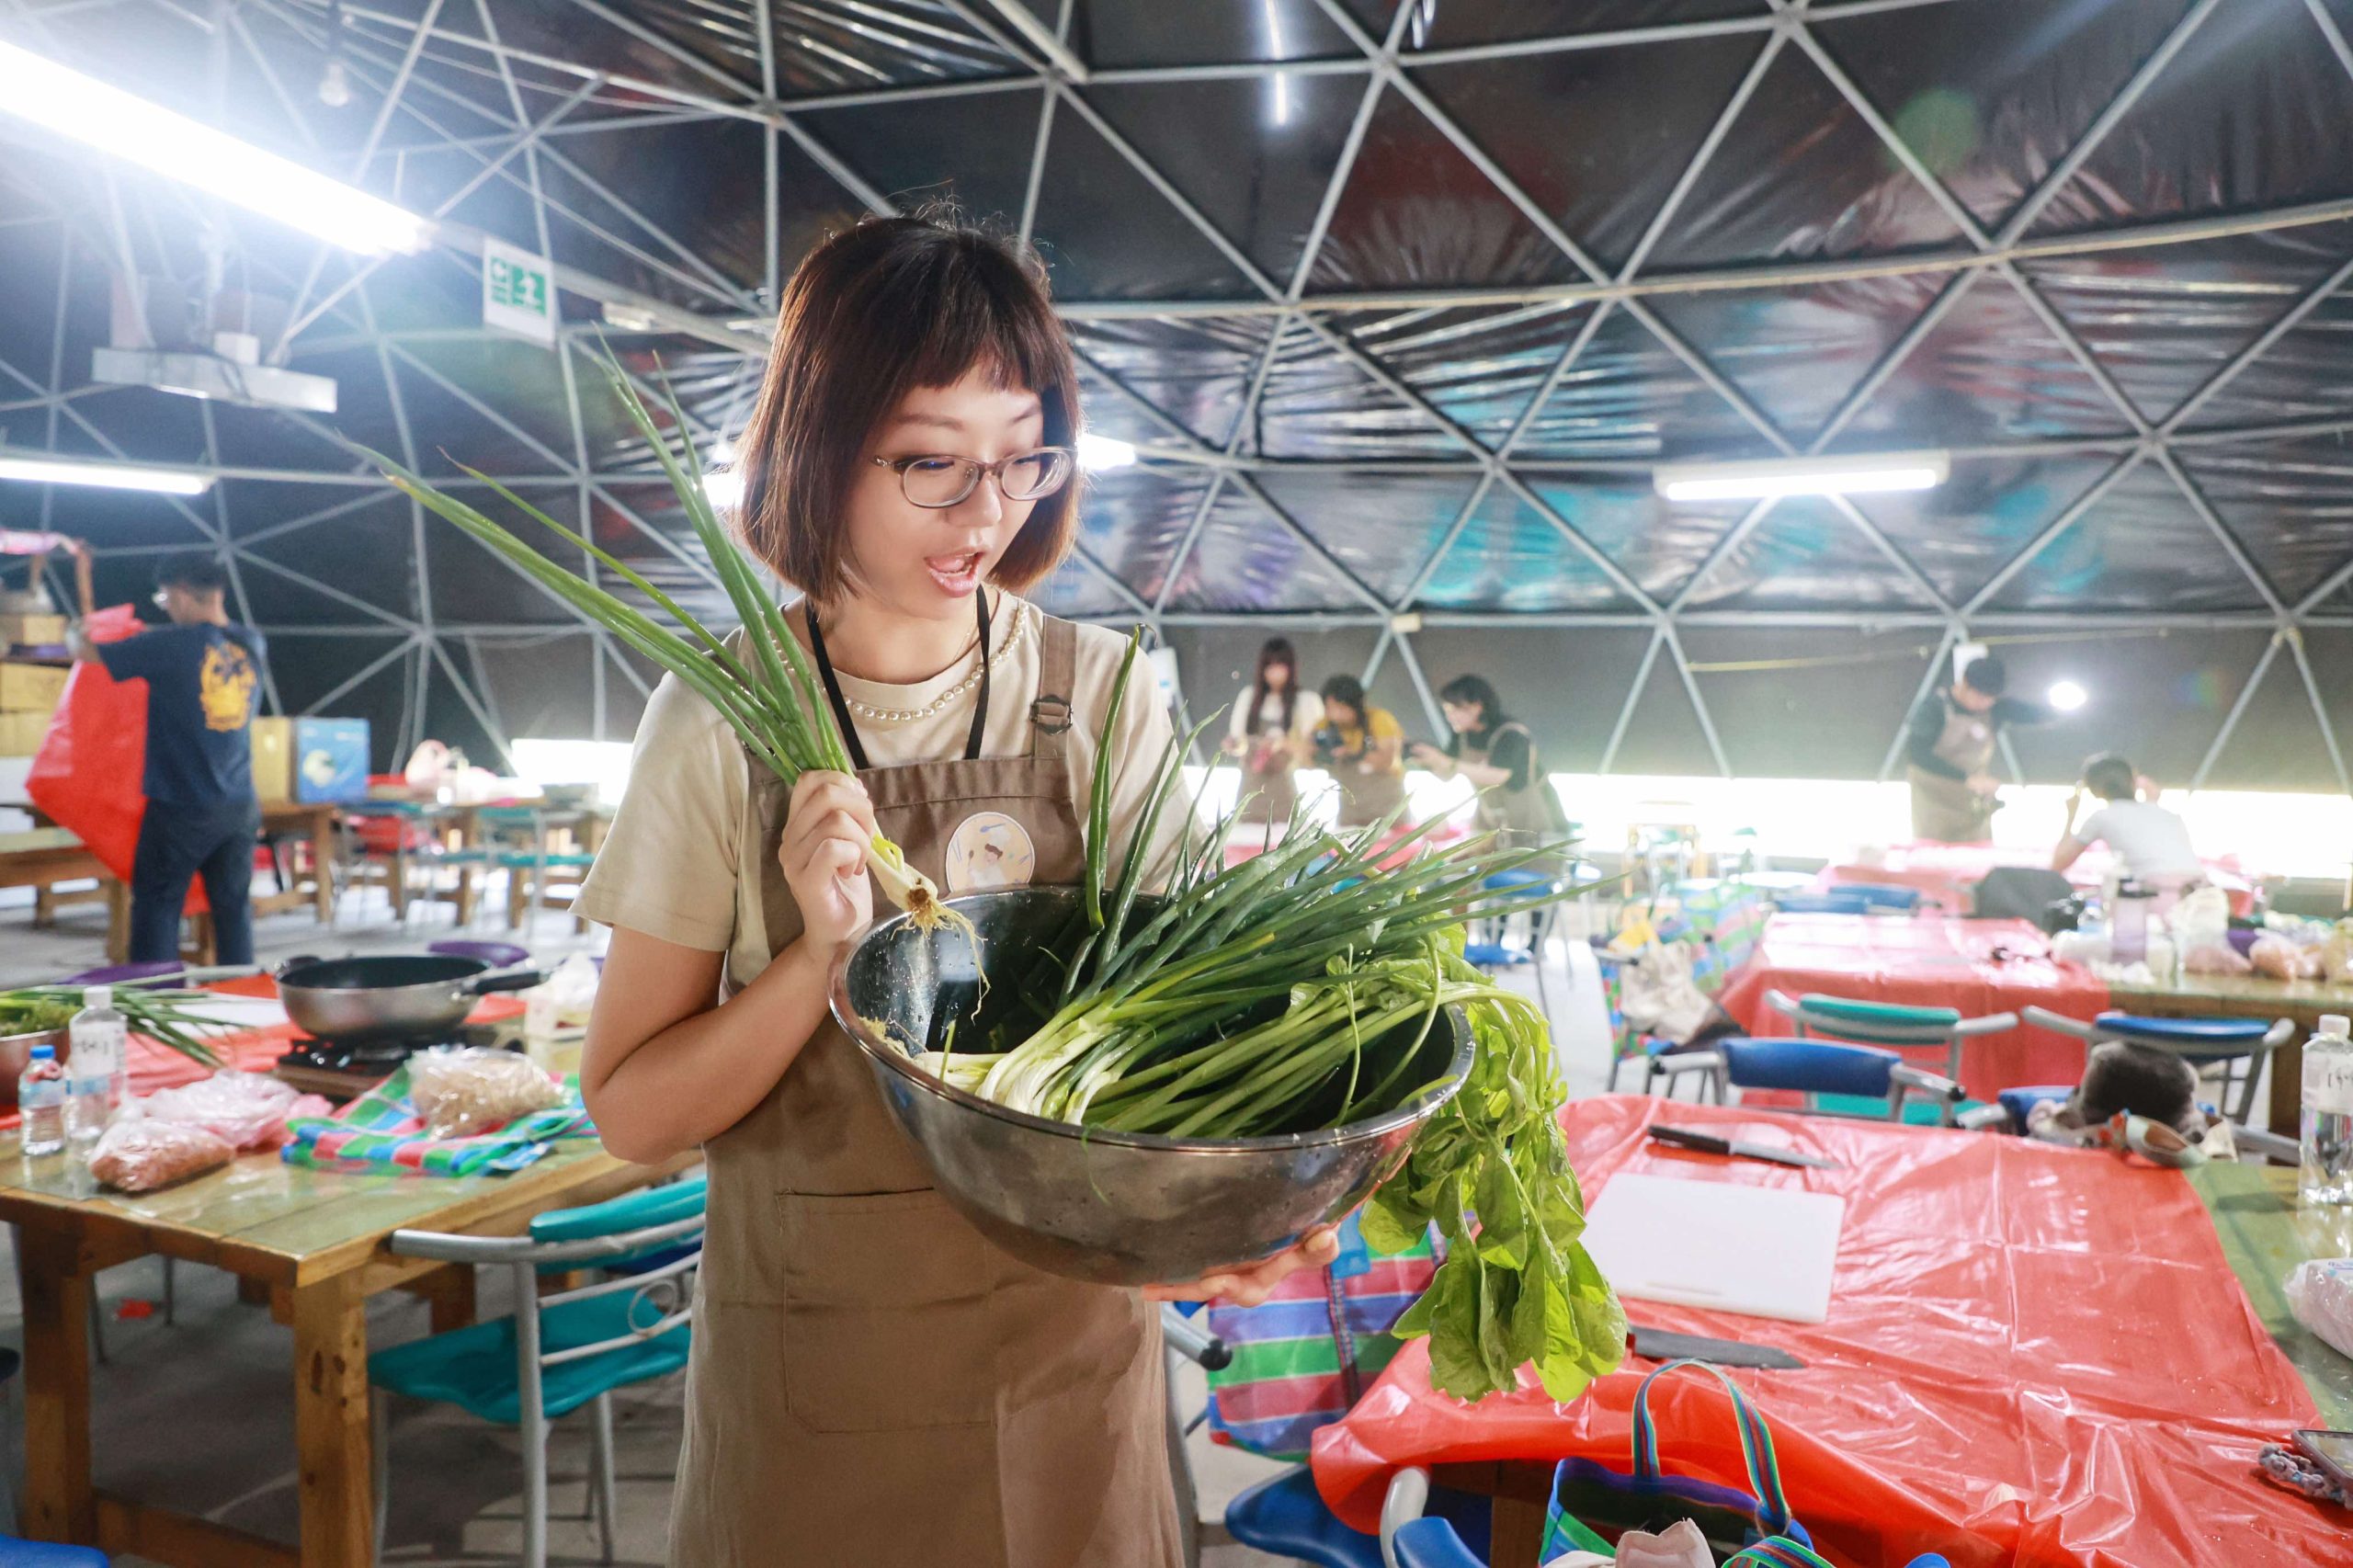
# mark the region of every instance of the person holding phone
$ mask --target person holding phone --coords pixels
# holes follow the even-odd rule
[[[1475,815],[1481,829],[1498,834],[1506,846],[1526,846],[1565,839],[1569,827],[1557,795],[1543,770],[1539,747],[1529,726],[1507,714],[1495,687],[1483,676],[1465,674],[1447,683],[1438,693],[1441,710],[1452,733],[1444,750],[1419,741],[1410,748],[1415,761],[1444,778],[1463,777],[1480,790]]]
[[[1378,822],[1405,804],[1403,727],[1390,711],[1369,704],[1360,680],[1343,674],[1327,679],[1321,691],[1323,719],[1312,736],[1314,762],[1331,775],[1340,793],[1338,825],[1350,828]]]
[[[1252,682],[1232,709],[1222,752],[1241,763],[1244,808],[1241,821],[1265,826],[1269,834],[1289,820],[1296,801],[1295,771],[1311,753],[1313,733],[1322,721],[1321,702],[1314,691],[1302,690],[1297,652],[1290,641],[1280,637],[1266,640],[1259,652]]]

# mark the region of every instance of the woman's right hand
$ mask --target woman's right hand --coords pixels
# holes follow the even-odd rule
[[[824,952],[848,941],[872,919],[872,886],[864,869],[867,846],[877,831],[870,801],[861,784],[851,775],[814,770],[803,773],[794,787],[778,853],[784,878],[803,919],[804,940]]]

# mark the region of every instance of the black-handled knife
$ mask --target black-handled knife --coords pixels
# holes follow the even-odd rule
[[[1839,1168],[1838,1161],[1772,1146],[1737,1142],[1688,1129],[1654,1124],[1648,1131],[1651,1140],[1688,1150],[1802,1168]]]
[[[1732,1367],[1776,1369],[1801,1369],[1806,1363],[1791,1353],[1776,1347],[1679,1333],[1642,1325],[1629,1325],[1632,1353],[1645,1358],[1663,1361],[1688,1358]]]

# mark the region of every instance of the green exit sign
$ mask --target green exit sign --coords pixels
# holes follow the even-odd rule
[[[484,243],[483,310],[484,325],[552,347],[555,341],[557,320],[554,288],[547,260],[487,236]]]

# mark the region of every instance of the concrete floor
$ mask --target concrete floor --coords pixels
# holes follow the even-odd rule
[[[151,1257],[109,1271],[99,1280],[109,1359],[94,1372],[94,1447],[99,1484],[283,1540],[296,1535],[289,1333],[262,1310],[239,1302],[230,1276],[195,1265],[176,1267],[176,1320],[119,1313],[161,1301],[161,1263]],[[521,1462],[514,1431],[486,1426],[454,1407],[393,1403],[387,1564],[455,1568],[518,1562],[521,1546]],[[525,942],[543,960],[604,939],[574,934],[569,917],[547,912],[524,937],[509,934],[495,915],[460,933],[446,904],[427,906],[402,928],[376,891],[350,897],[330,933],[303,912],[257,921],[256,955],[266,965],[301,952],[395,951],[453,935]],[[660,1564],[682,1419],[683,1381],[676,1377],[615,1396],[619,1483],[617,1562]],[[0,903],[0,986],[46,980],[102,962],[103,912],[95,906],[64,910],[55,930],[31,930],[28,905]],[[1568,943],[1568,975],[1555,949],[1552,1001],[1572,1093],[1597,1093],[1608,1060],[1608,1035],[1590,953]],[[1230,1542],[1218,1522],[1230,1498],[1285,1467],[1208,1442],[1205,1429],[1188,1441],[1204,1528],[1204,1568],[1264,1568],[1283,1562]],[[588,1449],[585,1415],[557,1424],[551,1444],[551,1562],[598,1562],[598,1531],[585,1516]],[[426,1332],[425,1304],[390,1292],[371,1303],[369,1345],[381,1349]],[[0,1480],[11,1508],[21,1477],[22,1400],[13,1382],[0,1391]],[[22,1347],[13,1245],[0,1264],[0,1344]],[[509,1310],[503,1275],[483,1275],[480,1307],[486,1317]],[[1199,1371],[1188,1367],[1176,1398],[1189,1416],[1207,1394]],[[1525,970],[1512,983],[1533,991]]]

